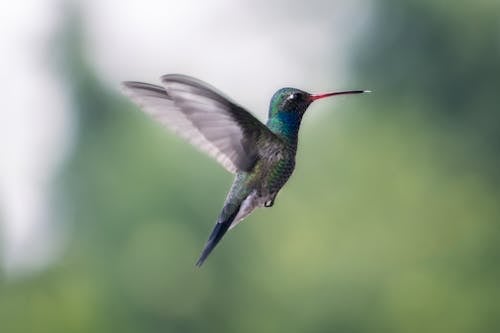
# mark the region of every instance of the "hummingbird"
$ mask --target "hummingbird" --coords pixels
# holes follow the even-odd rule
[[[146,113],[169,129],[218,161],[226,170],[235,175],[234,180],[225,200],[222,210],[196,264],[199,268],[223,237],[227,231],[235,227],[257,207],[272,207],[277,195],[294,171],[298,140],[298,134],[303,115],[311,103],[327,97],[350,94],[359,94],[371,91],[366,90],[353,90],[313,94],[294,88],[280,88],[271,98],[266,125],[260,121],[248,111],[205,82],[189,76],[178,74],[168,74],[161,77],[161,85],[132,81],[122,82],[122,91]]]

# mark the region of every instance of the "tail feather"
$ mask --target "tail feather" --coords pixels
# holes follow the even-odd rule
[[[222,213],[211,234],[196,264],[197,267],[201,267],[201,266],[225,234],[228,230],[230,226],[237,214],[239,210],[240,206],[236,207],[229,215],[228,217],[223,219],[222,217],[227,209],[229,207],[225,206]]]

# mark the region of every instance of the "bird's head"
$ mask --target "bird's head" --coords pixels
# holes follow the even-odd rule
[[[270,118],[279,114],[277,113],[294,113],[302,115],[308,107],[312,102],[311,98],[311,94],[301,90],[294,88],[287,88],[280,88],[273,96],[270,103],[269,116]]]
[[[354,90],[317,94],[313,94],[294,88],[280,88],[273,96],[271,100],[269,112],[269,118],[276,116],[280,113],[293,113],[302,116],[311,103],[319,99],[338,95],[351,94],[356,94],[370,92],[366,90]]]

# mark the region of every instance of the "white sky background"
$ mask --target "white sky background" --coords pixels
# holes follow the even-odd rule
[[[291,86],[314,92],[355,87],[347,86],[346,59],[351,40],[366,27],[369,10],[358,1],[311,1],[306,2],[274,1],[272,6],[268,1],[234,0],[199,1],[137,0],[87,0],[79,4],[83,12],[86,57],[102,80],[116,89],[121,80],[137,80],[155,83],[162,74],[171,73],[189,74],[207,81],[264,119],[271,95],[280,87]],[[0,218],[1,246],[0,269],[10,274],[33,271],[53,261],[62,250],[62,238],[56,223],[61,219],[52,202],[52,184],[65,157],[71,149],[75,126],[69,97],[50,64],[47,49],[66,15],[62,0],[27,0],[0,2],[0,42],[2,46],[0,61],[0,89],[3,97],[0,102]]]
[[[228,0],[202,1],[186,0],[182,1],[148,0],[101,1],[93,0],[87,2],[85,19],[90,55],[95,64],[97,72],[112,86],[123,80],[158,82],[161,75],[169,73],[180,73],[192,75],[208,82],[259,115],[261,119],[266,116],[270,97],[279,87],[290,86],[313,91],[347,88],[345,69],[346,52],[353,38],[363,28],[367,18],[367,10],[361,10],[359,1],[328,0],[292,1],[281,0],[277,1]]]
[[[58,237],[52,223],[55,215],[51,208],[51,181],[68,145],[71,128],[69,104],[63,86],[51,72],[50,62],[45,53],[62,15],[61,11],[56,10],[55,0],[45,1],[0,1],[0,41],[1,45],[0,68],[0,89],[1,93],[0,106],[0,217],[1,255],[0,268],[10,273],[42,267],[54,254],[58,243]]]

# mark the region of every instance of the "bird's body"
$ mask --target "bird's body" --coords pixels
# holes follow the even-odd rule
[[[139,82],[124,82],[124,92],[146,112],[200,149],[213,157],[229,171],[235,174],[235,178],[224,203],[222,211],[197,263],[198,267],[202,264],[227,231],[237,225],[257,207],[271,207],[278,193],[295,169],[295,157],[297,149],[298,133],[302,117],[307,108],[314,100],[334,95],[366,92],[361,90],[315,95],[293,88],[283,88],[277,91],[271,100],[268,120],[265,126],[247,111],[222,95],[213,88],[198,80],[187,76],[173,74],[162,76],[163,87]]]

